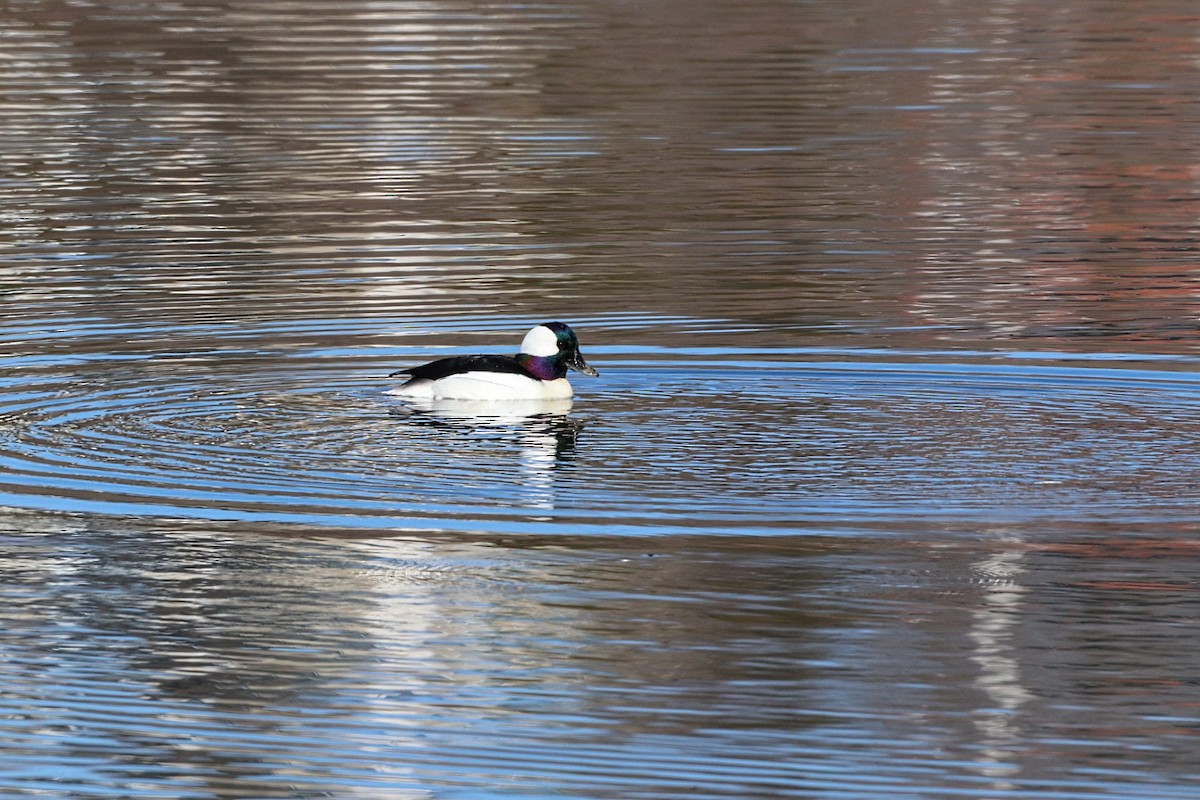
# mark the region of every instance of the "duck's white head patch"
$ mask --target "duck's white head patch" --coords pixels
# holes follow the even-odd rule
[[[554,331],[543,325],[538,325],[530,330],[523,339],[520,352],[537,357],[544,357],[556,355],[559,351],[558,337]]]

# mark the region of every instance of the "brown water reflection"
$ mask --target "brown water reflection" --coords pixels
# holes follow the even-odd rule
[[[1097,11],[1091,6],[917,9],[865,3],[853,14],[837,3],[565,4],[503,8],[486,4],[329,4],[314,2],[150,7],[139,3],[9,9],[6,17],[15,68],[7,73],[8,240],[16,268],[59,277],[33,295],[54,302],[102,302],[93,312],[129,318],[219,318],[416,313],[487,304],[510,313],[570,316],[629,308],[750,323],[743,338],[778,345],[808,335],[887,336],[897,344],[978,341],[1071,349],[1191,350],[1196,332],[1195,189],[1191,63],[1197,53],[1188,9],[1175,2]]]
[[[1200,392],[1197,388],[1197,15],[1182,0],[1057,5],[756,0],[569,0],[536,4],[340,0],[156,3],[9,2],[0,11],[0,504],[0,791],[12,796],[503,798],[1194,797],[1197,782],[1193,682]],[[382,401],[383,374],[438,354],[504,350],[541,319],[572,321],[604,372],[565,418],[505,420],[424,416]]]

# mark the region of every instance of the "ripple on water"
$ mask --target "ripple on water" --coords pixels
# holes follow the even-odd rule
[[[1101,516],[1112,524],[1187,519],[1195,505],[1200,381],[1190,372],[1112,367],[1094,363],[943,357],[790,351],[748,353],[588,350],[605,373],[599,381],[578,380],[574,407],[545,409],[414,408],[382,393],[389,366],[426,357],[416,353],[343,352],[336,369],[314,349],[278,358],[125,357],[117,368],[100,356],[64,369],[44,365],[0,389],[0,501],[23,508],[324,526],[525,533],[781,533],[799,530],[881,529],[901,519],[948,526],[1034,519],[1064,522]]]

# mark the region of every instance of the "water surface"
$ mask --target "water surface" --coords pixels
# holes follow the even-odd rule
[[[789,0],[532,3],[264,2],[17,4],[0,11],[4,134],[0,147],[0,623],[0,794],[17,797],[740,798],[1195,798],[1195,631],[1200,435],[1196,16],[1184,3],[1019,5],[793,2]],[[416,408],[386,394],[390,371],[444,355],[512,351],[530,326],[554,318],[573,324],[600,378],[578,378],[569,408]]]

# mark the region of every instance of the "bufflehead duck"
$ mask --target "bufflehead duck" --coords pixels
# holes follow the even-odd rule
[[[588,376],[597,376],[599,372],[586,363],[579,350],[578,340],[570,327],[560,322],[547,322],[531,329],[523,339],[520,351],[516,356],[478,355],[443,358],[421,366],[399,370],[388,377],[407,375],[410,380],[387,393],[404,397],[427,399],[483,400],[558,400],[570,398],[574,391],[565,377],[569,368]]]

